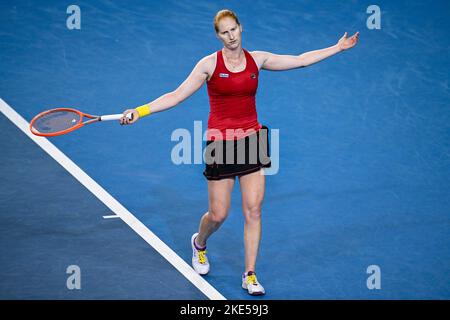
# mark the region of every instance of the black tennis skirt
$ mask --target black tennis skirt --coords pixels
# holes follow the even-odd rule
[[[258,171],[262,168],[266,168],[271,166],[269,145],[269,130],[265,125],[260,130],[249,136],[236,140],[215,140],[206,142],[205,157],[206,166],[203,174],[209,180],[218,180],[226,178],[233,178]]]

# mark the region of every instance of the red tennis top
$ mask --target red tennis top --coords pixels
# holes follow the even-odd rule
[[[207,83],[208,92],[210,103],[210,111],[208,123],[207,140],[228,140],[239,139],[258,131],[261,127],[257,117],[255,98],[257,92],[259,71],[257,66],[253,58],[249,52],[244,49],[246,61],[246,66],[244,70],[239,72],[231,72],[226,68],[221,50],[217,51],[216,67],[212,76]]]

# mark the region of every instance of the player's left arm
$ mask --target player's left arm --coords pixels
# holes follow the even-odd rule
[[[359,32],[357,32],[351,37],[347,38],[347,31],[336,44],[330,47],[322,49],[306,52],[297,56],[293,55],[279,55],[268,52],[260,51],[254,51],[252,53],[261,69],[276,71],[288,70],[308,66],[318,62],[345,50],[349,49],[355,46],[358,41],[359,36]]]

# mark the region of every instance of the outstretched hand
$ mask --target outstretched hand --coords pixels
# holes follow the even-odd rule
[[[357,32],[352,36],[348,38],[347,37],[347,33],[346,31],[342,38],[338,41],[338,46],[341,50],[345,50],[349,49],[353,47],[357,44],[359,37],[359,32]]]
[[[123,112],[123,116],[120,120],[120,124],[123,125],[127,125],[135,123],[139,118],[139,116],[138,112],[134,109],[128,109]],[[131,113],[131,117],[130,115]]]

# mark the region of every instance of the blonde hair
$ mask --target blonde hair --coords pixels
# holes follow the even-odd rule
[[[220,20],[226,17],[229,17],[234,19],[239,27],[240,25],[240,23],[238,18],[236,14],[232,11],[228,9],[224,9],[219,11],[218,11],[215,16],[213,22],[216,33],[220,32],[219,31],[218,25]]]

